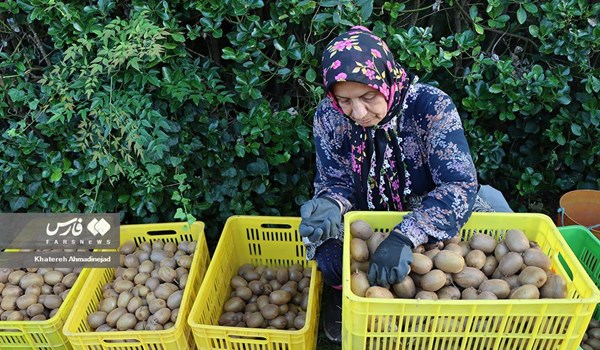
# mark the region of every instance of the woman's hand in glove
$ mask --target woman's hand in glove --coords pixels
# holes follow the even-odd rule
[[[409,238],[401,234],[398,229],[394,229],[390,234],[378,247],[371,258],[368,271],[368,277],[370,285],[378,285],[386,288],[394,284],[403,280],[409,272],[409,268],[413,261],[413,255],[412,251],[413,245]]]
[[[319,240],[325,240],[331,237],[337,237],[339,233],[341,224],[341,213],[339,205],[333,200],[325,198],[315,198],[304,203],[300,208],[301,220],[299,228],[300,235],[307,238],[311,242],[315,242]]]

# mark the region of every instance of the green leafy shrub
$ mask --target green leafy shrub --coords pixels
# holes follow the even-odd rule
[[[323,96],[319,66],[321,50],[328,41],[351,24],[363,24],[385,39],[401,62],[425,81],[440,87],[453,97],[461,113],[481,181],[492,184],[505,192],[516,210],[552,213],[560,194],[574,188],[600,188],[599,100],[600,5],[581,0],[523,1],[417,1],[321,0],[132,1],[74,1],[10,0],[0,4],[0,181],[0,212],[53,211],[121,212],[124,223],[201,219],[207,223],[207,232],[215,238],[227,217],[236,214],[297,216],[298,205],[312,195],[313,153],[311,126],[313,109]]]

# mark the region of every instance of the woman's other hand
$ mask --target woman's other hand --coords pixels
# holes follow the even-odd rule
[[[388,287],[403,280],[409,272],[409,268],[413,261],[412,244],[409,238],[403,235],[395,228],[390,234],[378,247],[375,251],[370,261],[368,272],[368,277],[370,285],[378,285],[384,287]]]
[[[339,205],[332,200],[327,198],[315,198],[304,203],[300,208],[301,222],[299,229],[300,235],[307,238],[311,242],[315,242],[319,240],[325,240],[331,237],[338,237],[341,224],[341,211]]]

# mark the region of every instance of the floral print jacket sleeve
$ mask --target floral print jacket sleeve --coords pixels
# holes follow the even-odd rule
[[[410,191],[405,201],[408,207],[404,209],[410,212],[399,225],[401,232],[410,238],[415,246],[428,242],[435,242],[448,239],[456,235],[470,216],[477,192],[477,177],[460,118],[454,104],[449,96],[437,88],[424,84],[417,83],[410,86],[404,105],[402,116],[398,122],[400,140],[410,181],[406,185]],[[318,107],[315,115],[313,128],[316,150],[317,173],[315,179],[315,197],[326,196],[336,199],[340,204],[343,213],[354,208],[355,197],[352,172],[350,161],[350,145],[348,135],[350,120],[334,108],[328,99],[324,99]]]

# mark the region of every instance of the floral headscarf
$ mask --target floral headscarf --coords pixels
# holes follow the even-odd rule
[[[356,26],[332,40],[323,52],[322,63],[324,84],[329,98],[336,109],[343,113],[332,91],[333,85],[338,82],[348,81],[366,84],[382,93],[387,101],[387,114],[378,125],[371,127],[363,127],[353,122],[351,134],[352,165],[357,196],[357,210],[402,210],[403,197],[409,192],[408,188],[409,180],[401,147],[401,140],[397,135],[399,119],[403,110],[403,101],[410,82],[408,74],[395,60],[385,42],[365,27]]]

